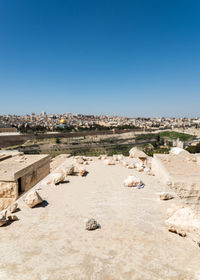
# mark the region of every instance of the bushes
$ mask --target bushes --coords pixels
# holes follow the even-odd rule
[[[187,151],[191,153],[200,153],[200,143],[199,143],[195,146],[190,146],[186,148]]]
[[[183,141],[187,141],[197,138],[194,136],[189,134],[181,133],[173,131],[166,131],[159,134],[161,135],[159,136],[169,138],[173,140],[180,138],[179,139],[179,140],[185,142]]]
[[[56,138],[56,144],[60,144],[61,142],[60,138]]]

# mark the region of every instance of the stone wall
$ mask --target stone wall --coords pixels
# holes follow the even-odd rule
[[[43,162],[30,166],[31,167],[27,169],[27,173],[19,179],[20,180],[21,178],[21,191],[22,193],[27,191],[35,185],[50,173],[50,164],[49,159],[48,159]],[[19,197],[20,193],[18,180],[13,182],[4,181],[0,181],[0,211],[7,208],[10,205]]]
[[[0,180],[0,211],[6,208],[14,202],[18,197],[18,186],[17,182],[1,182]]]
[[[21,188],[22,192],[26,192],[27,191],[36,184],[50,173],[50,166],[49,161],[42,164],[42,165],[38,167],[32,168],[31,169],[28,173],[21,178]]]
[[[152,171],[155,175],[157,177],[162,180],[163,183],[167,183],[170,179],[170,175],[169,173],[163,165],[161,161],[160,161],[156,155],[155,153],[152,159],[151,164]]]
[[[178,196],[182,200],[183,204],[189,205],[191,207],[195,209],[200,208],[200,182],[198,183],[193,182],[177,181],[172,181],[170,187]]]

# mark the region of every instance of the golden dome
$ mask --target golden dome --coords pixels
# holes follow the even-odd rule
[[[60,122],[61,124],[65,124],[66,122],[67,121],[63,118],[61,118]]]

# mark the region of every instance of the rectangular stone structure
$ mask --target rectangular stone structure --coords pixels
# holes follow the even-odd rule
[[[50,159],[49,155],[22,155],[24,154],[11,157],[7,158],[0,162],[0,211],[6,208],[12,203],[23,193],[27,191],[35,185],[50,173]]]
[[[200,165],[198,164],[198,160],[199,154],[182,153],[178,155],[168,154],[169,155],[163,154],[154,154],[152,161],[152,171],[160,180],[162,182],[169,185],[174,192],[182,199],[183,203],[192,206],[190,207],[200,208]]]

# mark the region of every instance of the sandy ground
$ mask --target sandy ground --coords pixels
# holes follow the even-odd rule
[[[164,190],[164,186],[157,182],[155,177],[142,174],[119,165],[115,166],[107,166],[101,161],[95,160],[86,167],[89,173],[86,177],[68,176],[69,182],[56,186],[48,185],[43,187],[39,192],[48,203],[45,207],[38,207],[31,209],[24,206],[21,199],[21,211],[16,213],[20,220],[0,228],[0,280],[74,280],[89,279],[93,280],[144,279],[200,279],[200,249],[194,242],[167,231],[164,224],[166,209],[177,201],[159,201],[157,192]],[[126,176],[138,174],[146,184],[144,189],[125,188],[122,184]],[[85,231],[85,220],[95,217],[102,227],[94,231]]]

